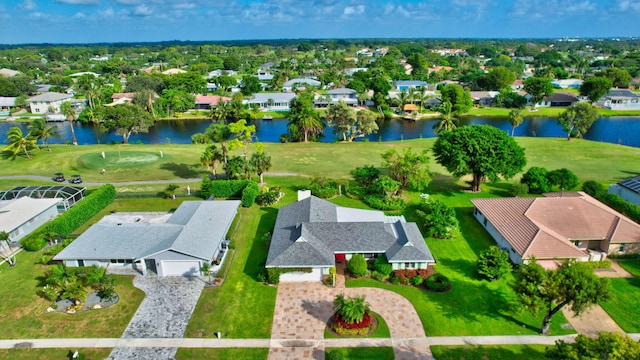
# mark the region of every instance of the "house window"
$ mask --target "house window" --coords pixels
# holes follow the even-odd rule
[[[412,262],[408,262],[406,263],[405,264],[405,269],[412,269],[416,268],[416,263]]]
[[[488,222],[487,218],[484,218],[483,221],[483,225],[486,227],[488,223]]]
[[[623,243],[621,244],[620,245],[618,251],[620,252],[624,252],[625,248],[625,244]]]

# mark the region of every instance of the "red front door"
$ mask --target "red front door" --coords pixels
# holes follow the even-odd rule
[[[344,263],[345,261],[345,254],[335,254],[335,261],[339,263]]]

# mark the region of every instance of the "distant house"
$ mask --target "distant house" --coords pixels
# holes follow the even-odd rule
[[[258,70],[256,74],[255,75],[258,79],[259,81],[263,81],[268,82],[272,80],[274,76],[275,75],[271,74],[268,70]]]
[[[395,86],[398,91],[414,89],[426,88],[428,87],[428,83],[423,81],[413,80],[400,80],[396,81]]]
[[[356,72],[363,71],[368,71],[368,69],[366,68],[350,68],[345,70],[345,74],[348,76],[353,76]]]
[[[254,103],[258,104],[261,110],[266,111],[289,111],[290,109],[289,105],[291,100],[296,97],[296,93],[285,93],[274,92],[270,93],[259,93],[253,94],[251,99],[245,101],[245,103],[249,105]]]
[[[522,79],[517,79],[509,86],[515,91],[523,90],[524,88],[524,84]]]
[[[481,106],[492,106],[495,101],[496,96],[501,93],[497,91],[470,91],[470,95],[474,103],[475,104]]]
[[[170,68],[172,69],[168,69],[162,72],[162,74],[169,75],[173,75],[181,73],[186,73],[187,71],[181,69],[175,68]]]
[[[627,89],[611,89],[608,94],[604,96],[597,101],[597,105],[606,108],[613,110],[640,110],[640,95],[631,91]]]
[[[100,74],[93,72],[79,72],[75,73],[68,75],[73,78],[74,77],[79,77],[85,75],[91,75],[94,77],[100,77]]]
[[[0,231],[5,231],[9,236],[9,240],[16,242],[58,215],[57,204],[61,201],[58,199],[37,199],[24,196],[16,199],[0,201]]]
[[[72,95],[54,92],[47,92],[45,93],[28,98],[26,101],[30,108],[31,113],[37,114],[58,113],[60,112],[60,107],[62,103],[70,101],[72,99]]]
[[[619,196],[625,200],[640,206],[640,176],[636,176],[622,181],[616,184],[610,185],[608,189],[608,192]]]
[[[578,97],[574,93],[562,92],[554,92],[551,96],[547,96],[541,101],[534,106],[537,107],[567,107],[573,105],[579,101]],[[529,105],[532,105],[532,99],[530,95],[526,93],[525,97]]]
[[[207,78],[217,77],[223,75],[229,75],[227,76],[237,75],[237,71],[230,70],[216,69],[218,70],[214,70],[208,73]]]
[[[101,267],[133,269],[143,274],[154,273],[160,276],[199,276],[203,263],[216,264],[225,253],[228,241],[226,237],[241,201],[230,201],[185,201],[171,214],[145,213],[118,213],[105,217],[87,230],[68,246],[55,256],[54,260],[63,261],[66,266],[78,267],[96,265]]]
[[[325,200],[310,195],[310,191],[300,191],[297,202],[281,207],[278,212],[266,262],[266,268],[296,269],[305,268],[310,272],[288,272],[280,275],[280,281],[320,281],[336,263],[348,261],[354,254],[361,254],[367,259],[372,260],[384,254],[394,270],[405,269],[425,269],[435,261],[417,225],[406,221],[403,216],[387,216],[381,211],[363,210],[337,206]]]
[[[545,197],[527,198],[496,198],[472,199],[475,217],[496,241],[499,247],[507,251],[511,260],[517,264],[534,257],[542,264],[552,268],[559,260],[574,259],[581,261],[596,261],[601,260],[612,254],[640,253],[640,225],[583,192],[566,193],[545,193]]]
[[[112,98],[112,102],[104,106],[113,106],[132,102],[135,96],[135,92],[129,92],[125,93],[114,93],[111,98]]]
[[[584,81],[581,79],[556,79],[551,81],[551,82],[554,87],[554,88],[563,89],[569,88],[578,89],[581,87]]]
[[[347,88],[338,88],[327,91],[327,96],[318,96],[314,102],[314,107],[327,107],[328,105],[335,104],[341,101],[345,102],[348,106],[357,106],[358,104],[357,92],[355,90]]]
[[[5,68],[1,68],[0,71],[0,76],[7,77],[12,77],[21,74],[21,72],[19,71],[14,70]]]
[[[225,103],[229,102],[232,98],[214,95],[212,96],[196,95],[195,104],[195,109],[200,110],[208,110],[217,107],[221,102]]]
[[[11,110],[16,107],[16,97],[0,97],[0,116],[6,116],[10,115]]]
[[[311,86],[315,88],[319,88],[321,86],[321,82],[317,80],[309,78],[296,78],[288,81],[283,84],[282,91],[285,92],[291,92],[297,90],[302,90],[306,89],[306,86]]]

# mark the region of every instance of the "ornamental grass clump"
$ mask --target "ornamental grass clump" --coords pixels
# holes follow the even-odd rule
[[[335,332],[341,335],[351,335],[362,336],[368,334],[373,323],[373,317],[370,312],[370,305],[365,300],[365,296],[345,297],[344,294],[338,294],[333,303],[333,308],[334,314],[330,326]]]

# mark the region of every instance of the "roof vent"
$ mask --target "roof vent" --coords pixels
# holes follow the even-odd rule
[[[415,246],[411,243],[413,242],[408,241],[402,246]]]
[[[298,201],[302,201],[303,200],[311,197],[311,190],[299,190],[298,193]]]
[[[294,242],[298,243],[303,242],[308,242],[301,236]]]

